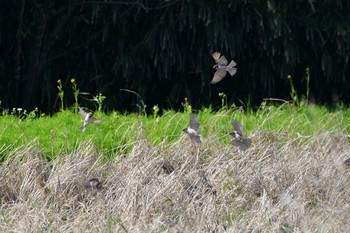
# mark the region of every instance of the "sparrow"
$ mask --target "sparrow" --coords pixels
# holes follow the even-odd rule
[[[80,128],[80,129],[83,133],[85,131],[85,127],[86,128],[88,124],[93,123],[99,123],[105,121],[103,120],[94,118],[92,112],[86,112],[80,107],[79,106],[79,111],[84,121],[83,127],[82,125]]]
[[[216,71],[213,78],[211,82],[213,84],[215,84],[222,80],[226,75],[226,72],[229,72],[231,76],[235,75],[237,71],[236,64],[236,62],[232,60],[229,65],[227,65],[228,63],[227,58],[226,60],[225,56],[221,56],[221,53],[217,52],[215,52],[211,54],[217,64],[216,63],[213,67],[213,69],[216,69]]]
[[[202,143],[202,138],[201,134],[198,133],[199,126],[200,126],[197,116],[195,114],[191,113],[190,118],[190,127],[183,129],[183,132],[187,133],[190,137],[191,141],[194,143]]]
[[[348,159],[344,160],[344,165],[348,167],[350,167],[350,158],[346,158]]]
[[[103,187],[101,182],[96,178],[93,178],[88,181],[89,182],[85,182],[84,181],[83,186],[86,191],[97,190],[99,191],[102,190]]]
[[[232,124],[235,130],[235,131],[229,134],[235,138],[229,143],[236,146],[237,146],[241,149],[246,149],[251,145],[252,139],[250,138],[244,138],[244,133],[242,125],[237,121],[233,121]]]

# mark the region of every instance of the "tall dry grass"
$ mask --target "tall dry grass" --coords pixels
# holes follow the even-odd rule
[[[175,144],[152,146],[140,133],[130,153],[118,155],[117,159],[102,163],[103,154],[88,141],[80,145],[73,153],[60,156],[49,162],[43,161],[39,145],[35,141],[25,146],[13,150],[8,158],[0,167],[0,232],[7,232],[162,232],[350,232],[350,168],[344,161],[350,157],[350,142],[343,133],[322,133],[306,139],[301,137],[291,138],[287,134],[255,131],[253,135],[253,146],[246,151],[242,151],[213,139],[195,147],[184,134]]]

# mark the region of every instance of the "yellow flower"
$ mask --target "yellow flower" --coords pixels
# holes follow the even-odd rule
[[[309,74],[310,69],[308,66],[306,69],[307,74],[308,72]]]
[[[71,80],[71,84],[72,82],[74,84],[76,81],[73,77]]]
[[[292,79],[292,76],[290,75],[289,74],[287,78],[289,79]]]
[[[61,84],[61,80],[60,79],[56,82],[59,84]]]

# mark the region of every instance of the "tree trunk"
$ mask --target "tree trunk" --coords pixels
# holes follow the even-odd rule
[[[25,0],[21,0],[21,6],[19,14],[19,19],[16,37],[16,44],[14,53],[15,65],[14,75],[15,87],[14,94],[15,98],[15,105],[18,105],[18,103],[20,96],[19,92],[20,92],[21,71],[21,61],[20,57],[22,53],[22,39],[23,21],[23,17],[25,6]]]
[[[45,6],[42,12],[43,18],[41,24],[38,26],[36,35],[34,41],[34,45],[32,55],[30,60],[31,62],[27,78],[27,81],[23,91],[22,99],[23,103],[23,108],[29,111],[39,106],[40,102],[40,96],[41,76],[43,69],[45,63],[46,63],[42,44],[43,42],[47,24],[49,19],[49,12],[51,1],[48,1]]]

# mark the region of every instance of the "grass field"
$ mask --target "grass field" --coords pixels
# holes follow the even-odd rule
[[[105,119],[104,123],[88,125],[84,133],[78,129],[83,123],[81,116],[70,111],[63,111],[51,117],[27,117],[24,121],[19,114],[0,116],[0,154],[2,162],[0,169],[0,232],[7,232],[174,232],[350,232],[350,164],[344,161],[350,158],[349,125],[350,109],[340,108],[330,111],[323,107],[314,105],[298,107],[289,104],[271,105],[264,103],[259,109],[243,112],[237,108],[224,109],[214,112],[206,107],[197,112],[204,143],[198,146],[193,144],[181,130],[189,125],[189,112],[164,111],[162,115],[146,115],[112,113],[108,114],[96,113],[96,118]],[[246,134],[254,140],[252,146],[244,151],[229,145],[232,119],[240,121],[246,129]]]

